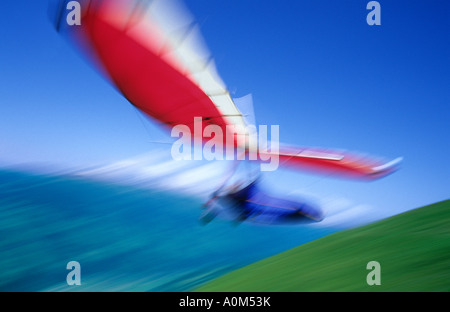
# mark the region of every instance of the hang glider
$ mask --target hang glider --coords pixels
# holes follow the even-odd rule
[[[262,152],[246,143],[245,139],[249,134],[246,129],[246,121],[217,72],[213,58],[203,41],[198,27],[193,17],[173,1],[165,0],[142,1],[136,0],[110,0],[106,1],[80,0],[81,14],[81,25],[68,25],[66,17],[70,9],[67,1],[60,2],[55,25],[58,31],[69,36],[123,95],[132,104],[145,114],[168,129],[176,125],[186,125],[194,132],[194,117],[203,118],[202,131],[209,125],[218,125],[225,134],[228,130],[227,125],[238,125],[243,132],[234,136],[233,145],[242,147],[249,155],[269,156],[270,151]],[[370,157],[363,157],[352,153],[313,148],[283,147],[277,153],[281,165],[296,169],[329,175],[368,180],[378,179],[395,171],[401,159],[386,162]],[[222,145],[227,144],[224,138]]]

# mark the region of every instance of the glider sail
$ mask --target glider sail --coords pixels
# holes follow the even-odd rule
[[[278,152],[279,161],[281,166],[287,166],[296,169],[318,173],[333,176],[338,176],[357,179],[368,180],[372,180],[384,177],[392,173],[398,169],[398,164],[402,161],[401,157],[387,163],[380,160],[346,152],[341,152],[321,149],[285,147]],[[267,155],[263,155],[263,159],[267,159]]]
[[[248,154],[256,153],[265,154],[252,147],[250,149],[245,139],[249,134],[246,127],[247,121],[232,99],[228,90],[219,76],[213,59],[202,39],[199,28],[194,19],[179,3],[172,0],[97,0],[80,0],[81,14],[81,25],[68,26],[61,10],[65,10],[69,1],[61,0],[55,28],[61,33],[66,34],[80,47],[130,103],[147,115],[160,122],[163,127],[171,128],[176,125],[187,125],[194,134],[194,117],[202,117],[202,132],[207,125],[216,125],[220,127],[224,136],[223,144],[226,144],[227,125],[239,126],[235,128],[233,144],[244,148]],[[352,178],[375,179],[390,173],[395,169],[397,163],[388,163],[331,151],[306,148],[283,148],[279,153],[280,165],[286,165],[294,168],[328,174],[337,174]],[[243,132],[236,135],[236,129]]]
[[[245,125],[243,118],[218,74],[212,57],[202,42],[198,27],[192,18],[183,10],[175,9],[174,1],[163,0],[147,1],[119,0],[92,1],[81,1],[82,15],[80,26],[64,26],[74,40],[85,50],[91,52],[98,65],[108,76],[118,90],[134,105],[143,112],[169,127],[181,124],[189,126],[193,134],[194,117],[203,117],[203,128],[210,124],[219,125],[226,134],[226,125]],[[61,19],[58,23],[65,24]]]

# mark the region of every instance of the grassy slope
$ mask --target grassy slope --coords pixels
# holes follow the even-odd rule
[[[337,233],[300,246],[280,254],[255,263],[221,277],[201,287],[197,291],[333,291],[450,291],[450,200],[448,200],[410,211],[363,227]],[[367,264],[371,260],[379,261],[381,268],[381,286],[368,286],[366,278],[370,270],[365,269]]]

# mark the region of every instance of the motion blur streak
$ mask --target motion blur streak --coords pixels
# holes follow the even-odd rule
[[[205,226],[198,222],[201,202],[196,196],[170,191],[156,190],[134,180],[134,185],[106,182],[102,173],[103,181],[94,178],[94,173],[87,179],[87,171],[61,175],[28,174],[15,170],[1,169],[0,174],[0,251],[0,291],[184,291],[239,267],[334,232],[334,229],[290,226],[265,227],[242,223],[237,226],[229,222],[216,221]],[[77,260],[81,266],[81,286],[67,286],[66,281],[66,263]],[[129,168],[123,164],[118,167],[109,166],[110,172],[124,170],[133,182]],[[167,164],[162,163],[160,168],[162,172]],[[190,177],[186,172],[184,179]]]

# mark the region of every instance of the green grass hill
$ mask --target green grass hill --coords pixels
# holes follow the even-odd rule
[[[195,290],[197,291],[230,292],[257,292],[342,291],[450,291],[450,200],[441,202],[413,210],[358,228],[342,231],[311,242],[247,266],[218,278]],[[369,261],[377,261],[380,265],[380,285],[369,286],[366,279],[371,270],[366,268]]]

